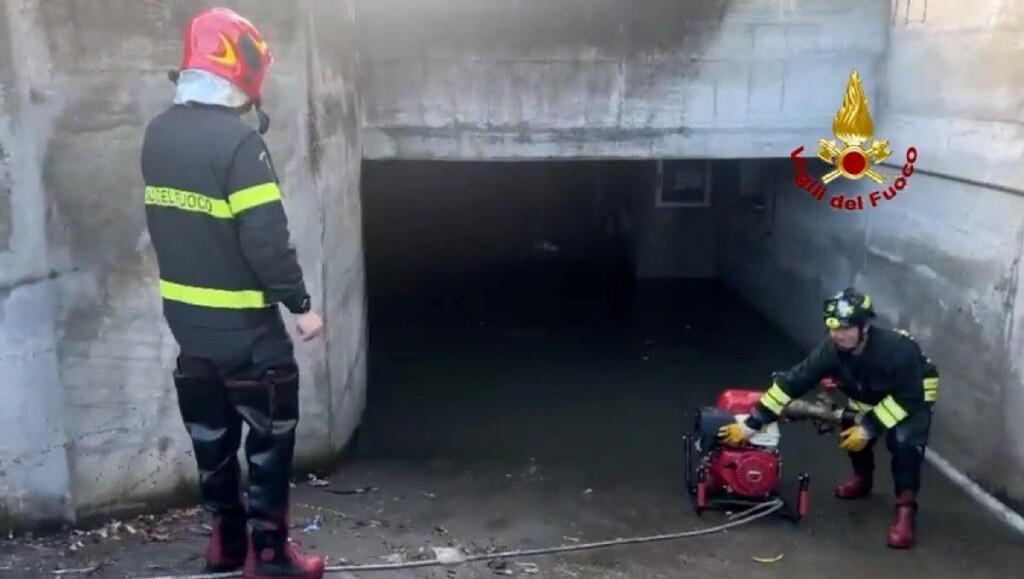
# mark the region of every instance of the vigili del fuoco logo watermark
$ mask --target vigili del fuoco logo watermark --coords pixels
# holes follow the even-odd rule
[[[820,139],[817,157],[833,168],[818,181],[806,170],[807,159],[800,156],[804,149],[802,145],[793,151],[790,156],[794,164],[796,185],[809,193],[820,202],[828,197],[830,206],[836,209],[855,211],[862,210],[866,207],[864,195],[846,196],[841,194],[829,195],[826,185],[841,176],[851,180],[859,180],[866,177],[884,187],[867,194],[867,204],[871,207],[877,207],[880,202],[894,199],[907,185],[918,156],[917,150],[913,145],[906,150],[904,163],[901,171],[889,185],[885,188],[886,177],[871,167],[888,160],[892,153],[887,140],[874,139],[874,126],[858,72],[854,69],[848,82],[842,105],[833,120],[833,132],[840,145],[832,140]]]

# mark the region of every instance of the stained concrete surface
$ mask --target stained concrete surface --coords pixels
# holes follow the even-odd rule
[[[892,1],[893,14],[883,92],[886,96],[876,129],[892,142],[894,151],[915,144],[921,152],[911,194],[865,221],[864,246],[869,258],[856,275],[895,305],[891,314],[912,321],[951,372],[948,393],[963,401],[958,408],[947,407],[941,420],[949,426],[950,436],[941,441],[944,454],[960,470],[1024,513],[1024,445],[1002,442],[1024,438],[1024,426],[1018,418],[1024,410],[1024,365],[1019,354],[1024,348],[1024,319],[1018,306],[1024,297],[1020,264],[1024,251],[1024,188],[1024,167],[1017,161],[1024,152],[1021,132],[1024,73],[1017,64],[1024,55],[1024,46],[1015,42],[1024,26],[1024,4],[989,0],[975,3]],[[907,239],[888,229],[898,222],[910,234]],[[908,296],[931,292],[931,299],[916,300]],[[855,226],[857,238],[864,232]]]
[[[885,60],[889,0],[852,3],[839,0],[766,2],[746,0],[683,2],[673,0],[564,0],[554,3],[507,0],[435,0],[411,3],[400,0],[358,0],[358,45],[364,57],[360,79],[365,92],[364,153],[367,158],[437,159],[730,157],[785,156],[791,142],[817,139],[822,128],[829,127],[836,103],[820,94],[821,86],[842,86],[852,67],[861,70],[870,99],[875,102]]]
[[[731,294],[714,284],[651,288],[641,285],[632,296],[637,305],[621,317],[602,305],[578,306],[541,322],[517,323],[498,315],[468,323],[434,310],[431,324],[376,325],[371,347],[368,455],[347,460],[322,488],[297,481],[292,517],[295,538],[303,544],[353,563],[380,563],[397,552],[410,559],[430,557],[429,546],[461,546],[477,554],[701,528],[724,522],[722,514],[695,515],[682,488],[680,440],[697,405],[712,403],[720,388],[741,385],[763,387],[768,372],[796,361],[803,351]],[[907,552],[891,551],[883,545],[891,511],[886,451],[880,450],[878,488],[870,499],[849,504],[831,498],[832,487],[845,473],[846,463],[832,437],[818,437],[807,423],[784,426],[785,491],[792,493],[797,472],[811,473],[812,514],[798,525],[774,518],[710,537],[510,560],[506,564],[518,576],[528,576],[519,563],[536,563],[539,577],[596,578],[711,576],[728,579],[768,577],[988,578],[1017,577],[1024,558],[1024,541],[997,523],[931,467],[925,469],[918,549]],[[85,568],[103,560],[107,563],[90,577],[110,579],[197,571],[204,542],[201,518],[185,517],[166,523],[169,541],[146,541],[121,531],[122,541],[83,539],[84,547],[70,554],[67,539],[5,542],[0,549],[0,572],[12,577],[49,577],[53,568]],[[485,561],[459,567],[364,573],[358,577],[494,577]],[[750,559],[783,554],[782,560],[767,565]],[[318,517],[322,528],[308,533],[303,530]]]

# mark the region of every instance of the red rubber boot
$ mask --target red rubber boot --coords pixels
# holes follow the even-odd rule
[[[871,492],[873,485],[873,481],[870,477],[854,474],[849,480],[837,486],[835,493],[836,497],[844,500],[857,499],[867,497]]]
[[[247,557],[248,545],[246,534],[245,519],[217,519],[213,525],[213,531],[205,555],[207,573],[218,573],[238,570],[242,568]]]
[[[254,531],[251,536],[249,553],[245,561],[243,572],[243,579],[322,579],[325,569],[326,557],[302,552],[285,534],[277,531],[267,532]]]
[[[272,370],[260,381],[237,380],[228,382],[230,398],[251,428],[245,445],[249,466],[249,503],[248,516],[250,527],[248,551],[243,570],[243,579],[322,579],[327,557],[303,553],[289,538],[289,477],[294,451],[296,427],[299,419],[298,396],[299,376],[297,366]]]
[[[897,496],[895,518],[888,535],[888,547],[896,549],[907,549],[912,547],[915,541],[915,518],[917,507],[915,494],[911,491],[903,491]]]

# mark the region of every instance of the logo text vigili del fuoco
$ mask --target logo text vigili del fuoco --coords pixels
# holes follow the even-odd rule
[[[858,73],[855,69],[850,77],[841,107],[833,120],[833,134],[840,143],[820,138],[817,157],[834,168],[817,181],[806,170],[807,159],[799,156],[804,150],[803,146],[797,147],[790,156],[794,164],[796,185],[810,193],[817,201],[823,201],[828,194],[826,185],[841,176],[851,180],[858,180],[865,177],[883,186],[886,178],[872,167],[886,161],[892,154],[887,140],[874,140],[874,126]],[[906,187],[918,155],[917,149],[911,145],[906,151],[902,170],[888,187],[871,192],[867,197],[869,205],[874,208],[883,200],[892,200]],[[833,208],[856,211],[865,209],[864,195],[845,197],[841,194],[829,196],[829,203]]]

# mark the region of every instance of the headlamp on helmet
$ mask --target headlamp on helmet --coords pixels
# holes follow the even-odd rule
[[[845,327],[863,327],[866,322],[875,317],[870,296],[859,292],[852,288],[848,288],[824,301],[823,308],[824,323],[829,330]]]

